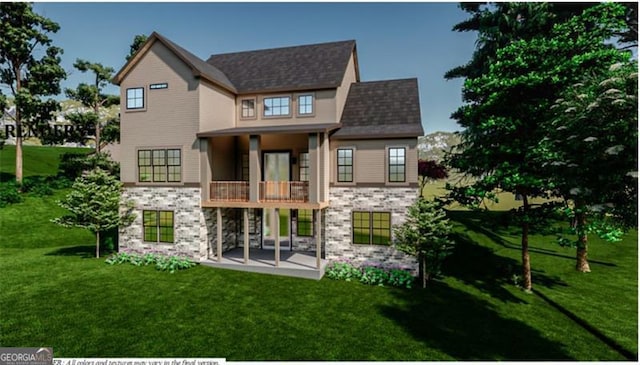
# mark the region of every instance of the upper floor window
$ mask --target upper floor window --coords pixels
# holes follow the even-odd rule
[[[388,182],[405,182],[406,180],[405,168],[406,164],[406,148],[388,148]]]
[[[299,180],[302,181],[309,181],[309,153],[300,153],[299,156]]]
[[[353,149],[337,149],[337,169],[338,167],[337,180],[339,182],[353,182]]]
[[[265,98],[263,102],[264,104],[264,117],[281,116],[286,116],[290,115],[290,99],[289,95],[284,97],[275,97]]]
[[[167,89],[168,87],[168,83],[157,83],[153,84],[150,84],[149,87],[151,90],[158,89]]]
[[[140,109],[144,108],[144,87],[138,87],[136,88],[130,88],[126,90],[126,98],[127,96],[126,105],[127,109]]]
[[[138,150],[138,182],[181,182],[181,149],[154,149],[152,150]]]
[[[241,117],[244,118],[254,118],[255,116],[255,99],[246,99],[241,101]]]
[[[298,114],[301,115],[312,115],[313,113],[313,95],[301,95],[299,96],[298,97]]]

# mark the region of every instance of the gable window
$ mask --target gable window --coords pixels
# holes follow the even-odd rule
[[[152,90],[157,89],[167,89],[168,87],[168,83],[158,83],[154,84],[150,84],[149,88]]]
[[[174,211],[152,210],[143,210],[143,237],[146,242],[174,243]]]
[[[299,156],[299,180],[302,181],[309,181],[309,153],[300,153]]]
[[[144,88],[139,87],[137,88],[130,88],[126,90],[126,105],[127,109],[144,109]]]
[[[337,149],[337,166],[338,170],[337,179],[338,182],[353,182],[353,149]]]
[[[312,115],[313,113],[313,95],[301,95],[299,96],[298,97],[298,114],[301,115]]]
[[[391,240],[391,212],[356,211],[352,211],[352,225],[353,233],[352,237],[354,245],[355,244],[389,245]]]
[[[406,148],[388,148],[388,182],[405,182],[406,180],[405,168],[406,164]]]
[[[297,210],[297,230],[296,235],[300,237],[306,236],[308,237],[313,236],[313,210]]]
[[[181,149],[154,149],[152,150],[138,150],[138,182],[181,182]]]
[[[255,99],[246,99],[241,101],[241,117],[244,118],[254,118],[255,116]]]
[[[264,104],[264,117],[281,116],[286,116],[290,115],[290,97],[286,96],[284,97],[275,97],[265,98],[263,102]]]

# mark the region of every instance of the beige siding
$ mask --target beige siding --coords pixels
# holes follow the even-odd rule
[[[409,139],[388,139],[366,140],[337,140],[331,141],[330,147],[331,161],[331,183],[337,184],[337,148],[355,148],[354,161],[354,184],[369,183],[382,184],[387,182],[387,165],[388,161],[386,149],[390,147],[407,147],[406,164],[406,183],[417,183],[417,167],[418,163],[417,152],[417,138]]]
[[[351,84],[357,81],[356,73],[355,58],[352,52],[342,83],[338,88],[336,92],[336,120],[340,121],[342,114],[343,110],[349,90]]]
[[[199,125],[198,80],[194,78],[190,69],[161,43],[156,42],[149,51],[127,75],[120,85],[121,99],[121,179],[125,182],[136,182],[137,160],[136,148],[182,147],[182,181],[188,183],[199,183],[199,145],[196,135]],[[144,87],[145,109],[141,111],[126,111],[126,89],[134,87]],[[155,83],[168,83],[168,89],[150,90],[149,85]]]
[[[235,127],[235,96],[224,90],[207,82],[202,82],[199,89],[200,127],[201,132],[224,129]]]
[[[236,156],[234,152],[234,145],[235,147],[234,137],[217,137],[215,138],[211,138],[210,141],[212,148],[212,179],[215,181],[231,181],[236,180],[235,172],[236,162]],[[241,157],[237,156],[238,163],[241,163]]]
[[[336,89],[329,90],[320,90],[305,92],[247,95],[237,96],[236,101],[236,117],[238,127],[251,127],[256,126],[260,127],[269,126],[334,123],[337,123],[336,112]],[[291,98],[290,107],[290,115],[285,117],[263,117],[263,99],[272,96],[288,96]],[[297,99],[298,95],[306,95],[311,93],[314,97],[314,113],[310,116],[297,116],[298,106]],[[241,107],[243,99],[252,99],[256,100],[255,118],[249,119],[241,119],[242,114]]]

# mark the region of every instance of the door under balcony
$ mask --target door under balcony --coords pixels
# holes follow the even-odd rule
[[[290,232],[291,218],[289,209],[279,209],[279,213],[277,217],[272,216],[273,212],[272,209],[263,209],[262,246],[265,249],[274,249],[275,245],[276,233],[280,241],[280,250],[291,250],[291,234]],[[278,188],[279,184],[269,184],[269,182],[290,182],[291,172],[290,152],[263,152],[263,169],[264,173],[263,180],[266,184],[264,193],[266,197],[282,195]],[[274,218],[279,222],[279,227],[278,232],[274,232],[272,226]]]

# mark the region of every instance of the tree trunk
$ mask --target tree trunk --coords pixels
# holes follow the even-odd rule
[[[576,210],[578,211],[576,214],[576,229],[579,235],[577,246],[576,259],[576,270],[580,272],[591,272],[587,257],[588,251],[588,238],[587,233],[585,229],[586,223],[586,217],[584,211],[584,205],[580,203],[576,203]]]
[[[100,232],[98,231],[96,231],[96,258],[99,258],[100,240]]]
[[[422,257],[421,262],[421,267],[422,275],[421,273],[422,281],[422,287],[423,289],[426,288],[427,282],[429,278],[426,271],[426,259],[423,255]]]
[[[95,145],[96,143],[95,151],[96,149],[96,154],[100,153],[100,127],[99,106],[97,102],[96,102],[94,106],[94,111],[96,115],[95,134]]]
[[[20,109],[16,101],[15,106],[16,138],[15,142],[16,144],[16,170],[15,168],[16,182],[21,185],[23,180],[23,172],[22,135],[22,125]],[[20,67],[14,66],[14,75],[16,78],[16,95],[18,95],[21,89],[21,80]],[[23,188],[20,186],[20,192]],[[18,99],[16,98],[14,101]]]
[[[523,280],[522,284],[525,291],[530,292],[532,287],[531,269],[530,265],[529,246],[528,238],[529,230],[529,226],[528,217],[529,209],[528,198],[526,194],[522,194],[523,199],[524,217],[522,225],[522,236],[521,240],[522,250]]]

